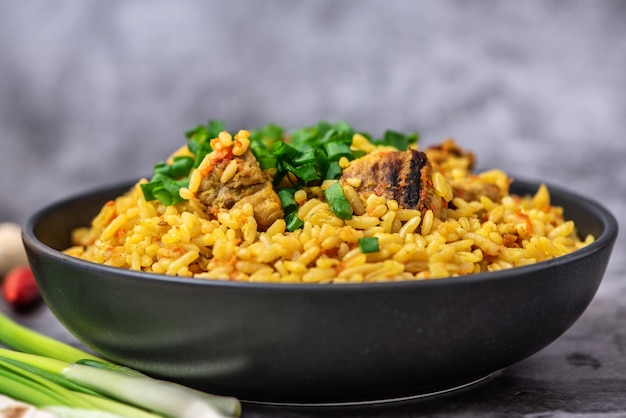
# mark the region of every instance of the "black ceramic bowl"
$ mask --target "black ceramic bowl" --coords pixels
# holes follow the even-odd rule
[[[564,206],[566,216],[575,221],[582,235],[593,233],[598,239],[586,248],[557,259],[505,271],[429,281],[334,285],[270,284],[184,279],[107,267],[66,256],[59,251],[69,246],[70,229],[87,224],[105,201],[124,192],[129,184],[74,197],[38,211],[24,226],[24,243],[43,297],[56,317],[82,342],[105,357],[154,375],[214,392],[256,401],[309,403],[366,401],[431,393],[469,384],[538,352],[563,334],[582,314],[594,296],[604,274],[617,233],[617,220],[605,209],[594,201],[551,186],[552,204]],[[535,193],[537,184],[516,181],[511,188],[514,193]]]

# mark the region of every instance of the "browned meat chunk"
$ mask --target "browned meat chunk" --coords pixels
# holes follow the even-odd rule
[[[217,156],[212,162],[210,169],[202,179],[197,195],[198,200],[206,207],[209,214],[213,213],[220,208],[230,209],[236,205],[241,205],[248,202],[254,207],[254,215],[259,230],[265,230],[277,219],[283,217],[280,198],[273,189],[271,179],[260,167],[252,152],[248,149],[240,156],[235,156],[231,153],[221,156]],[[236,163],[236,170],[232,169]]]
[[[473,152],[460,148],[453,139],[446,139],[440,144],[436,145],[432,145],[425,149],[425,153],[433,165],[435,165],[445,174],[449,168],[460,168],[468,172],[475,168],[476,160],[474,153]]]
[[[459,197],[466,201],[470,201],[479,200],[481,196],[485,196],[498,203],[502,198],[504,194],[502,190],[495,184],[486,182],[475,175],[463,178],[455,179],[450,179],[450,183],[452,187],[454,197]]]
[[[433,169],[425,153],[415,150],[405,151],[380,151],[372,153],[353,161],[344,170],[341,177],[341,182],[352,186],[363,200],[373,194],[397,201],[400,208],[417,209],[422,211],[433,210],[434,215],[439,217],[442,210],[447,207],[447,202],[434,191],[432,180]]]
[[[506,192],[496,185],[483,180],[478,176],[471,174],[476,165],[476,159],[474,153],[464,149],[457,145],[453,139],[447,139],[440,144],[428,147],[425,152],[432,164],[446,176],[453,190],[453,196],[462,198],[466,201],[478,200],[481,196],[485,196],[494,201],[500,201],[503,196]]]

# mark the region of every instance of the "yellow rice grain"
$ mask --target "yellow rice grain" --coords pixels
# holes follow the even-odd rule
[[[302,282],[308,283],[312,283],[329,282],[336,276],[336,272],[334,268],[322,268],[314,267],[305,272],[302,276]]]
[[[235,175],[236,174],[238,165],[237,160],[233,159],[229,161],[229,162],[224,169],[220,177],[220,182],[222,183],[226,183],[232,179]]]
[[[128,216],[126,214],[122,213],[112,220],[106,227],[102,233],[102,240],[108,240],[113,238],[117,232],[121,230],[124,226],[128,220]]]
[[[235,136],[234,143],[232,149],[233,155],[238,156],[242,155],[249,149],[250,145],[250,139],[249,141],[250,131],[240,130]]]
[[[350,162],[347,157],[343,156],[338,161],[339,166],[343,169],[348,167]]]
[[[365,207],[359,196],[353,186],[358,187],[358,185],[350,184],[344,184],[342,188],[347,199],[350,204],[355,215],[360,216],[358,215],[363,215],[366,211]]]
[[[395,217],[400,221],[404,222],[413,219],[417,217],[421,217],[421,211],[412,209],[399,209],[395,211]]]
[[[232,135],[227,132],[223,131],[218,134],[219,143],[224,147],[228,147],[232,145],[233,143]]]
[[[575,226],[573,221],[567,221],[562,224],[558,226],[551,230],[548,234],[548,239],[553,240],[559,237],[565,237],[569,236],[575,232]]]
[[[444,200],[448,202],[453,199],[453,191],[451,186],[448,181],[441,172],[437,171],[432,174],[433,187],[436,194],[444,198]]]
[[[349,220],[345,221],[345,224],[351,227],[351,228],[363,230],[367,229],[372,228],[379,225],[380,221],[380,217],[372,216],[361,216],[355,215]]]
[[[421,221],[421,216],[417,216],[408,220],[400,229],[398,232],[398,235],[403,238],[407,236],[407,234],[415,232],[419,226]]]
[[[170,275],[174,275],[179,274],[180,270],[186,267],[198,258],[200,252],[191,250],[187,252],[178,258],[171,262],[167,268],[166,274]]]
[[[424,217],[421,224],[421,234],[424,235],[428,235],[432,228],[434,224],[434,216],[433,211],[429,209],[425,212]]]

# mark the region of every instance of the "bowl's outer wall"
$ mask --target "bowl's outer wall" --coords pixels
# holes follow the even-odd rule
[[[146,278],[146,274],[107,268],[59,255],[57,251],[46,250],[29,235],[29,228],[46,244],[58,250],[68,247],[70,229],[88,222],[106,199],[120,194],[125,187],[95,194],[82,200],[61,203],[33,217],[25,231],[25,245],[43,296],[57,318],[81,341],[103,355],[131,367],[217,393],[267,401],[308,402],[362,400],[434,390],[480,377],[522,360],[545,347],[569,328],[588,306],[601,282],[617,232],[614,219],[608,219],[613,235],[586,257],[543,263],[543,268],[517,269],[489,277],[479,275],[433,281],[341,286],[238,284],[223,282]],[[566,216],[574,219],[582,233],[607,234],[607,215],[584,200],[553,190],[553,203],[566,206]],[[534,192],[536,185],[517,182],[518,192]]]

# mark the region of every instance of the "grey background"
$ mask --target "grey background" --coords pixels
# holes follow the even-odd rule
[[[322,120],[346,120],[357,128],[379,135],[388,128],[404,131],[419,130],[424,146],[450,136],[477,153],[480,168],[501,167],[513,175],[563,186],[602,202],[617,216],[624,231],[626,171],[626,0],[473,1],[329,0],[307,1],[158,1],[0,0],[0,221],[23,222],[29,214],[47,203],[80,191],[149,174],[153,165],[184,143],[183,131],[211,118],[225,120],[229,129],[252,128],[273,121],[290,129]],[[522,410],[532,415],[546,410],[620,413],[626,411],[626,398],[620,398],[626,360],[626,257],[626,240],[622,232],[597,298],[579,323],[540,356],[512,370],[512,392],[506,393],[506,379],[499,387],[508,407],[482,403],[475,411],[504,410],[509,417]],[[602,364],[569,361],[579,351]],[[444,416],[459,415],[459,409],[476,407],[469,400]],[[547,388],[548,394],[537,403],[533,395]]]

